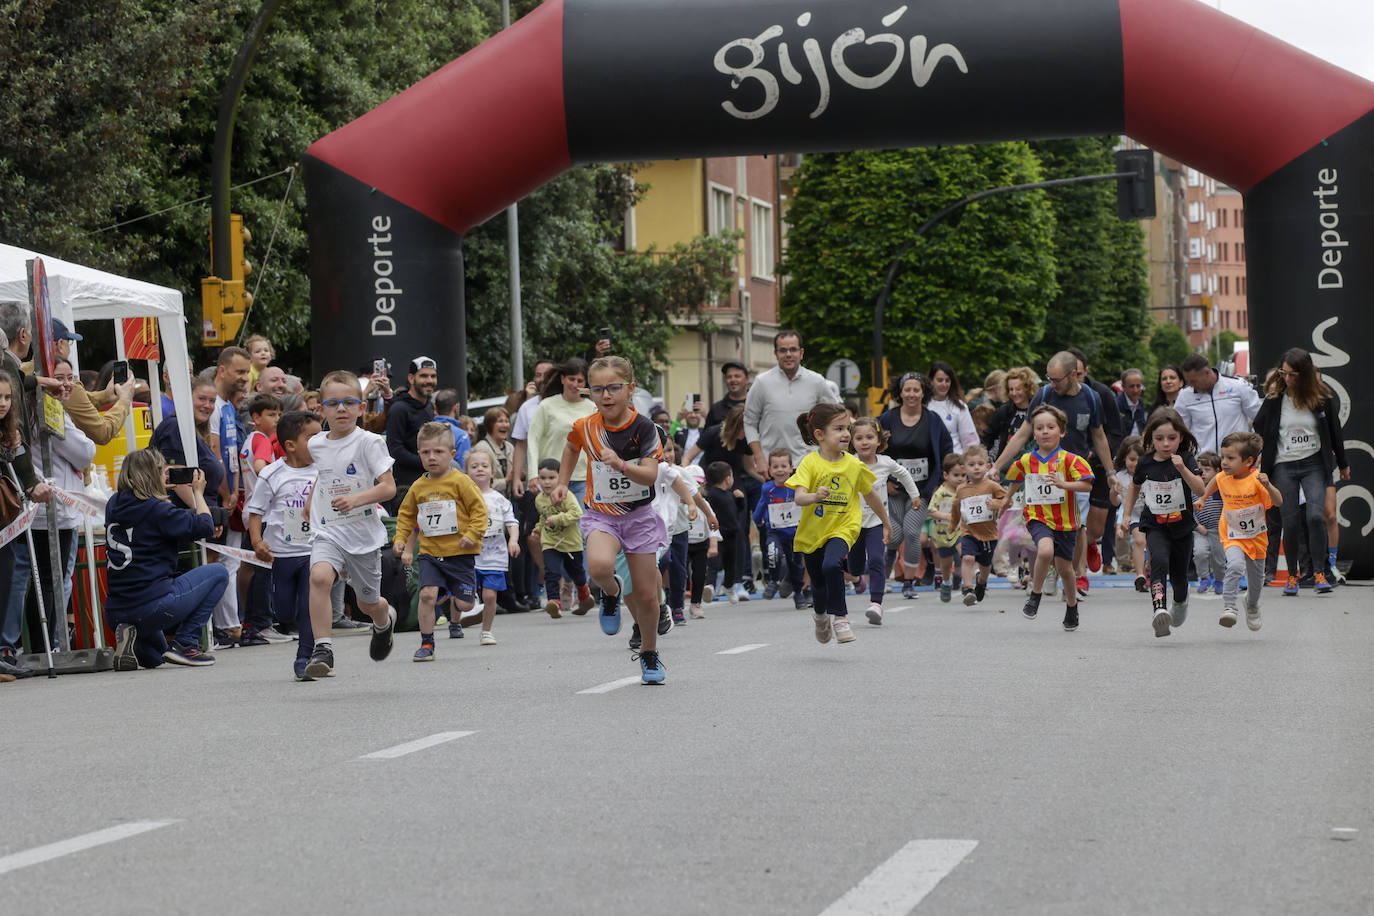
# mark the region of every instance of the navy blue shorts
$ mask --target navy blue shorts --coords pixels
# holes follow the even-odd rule
[[[936,547],[937,556],[941,558],[950,558],[956,556],[957,550],[957,546],[942,547]]]
[[[422,588],[431,586],[446,590],[461,602],[476,602],[476,585],[475,556],[470,554],[447,557],[437,557],[421,554],[419,558],[419,583]]]
[[[974,557],[977,564],[981,566],[991,566],[992,558],[998,542],[996,540],[988,541],[979,540],[969,535],[964,535],[960,537],[959,546],[962,557]]]
[[[1073,561],[1075,552],[1077,531],[1060,531],[1052,529],[1039,520],[1029,520],[1027,524],[1027,530],[1033,541],[1037,543],[1041,540],[1047,538],[1052,539],[1054,557]]]
[[[496,592],[504,591],[508,588],[506,571],[491,571],[477,570],[476,575],[480,589],[490,589]]]

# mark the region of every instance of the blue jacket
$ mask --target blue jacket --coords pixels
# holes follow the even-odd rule
[[[931,496],[943,480],[943,458],[954,451],[952,438],[942,419],[933,412],[925,411],[929,419],[928,425],[931,447],[933,454],[928,478],[921,486],[922,500],[928,503]],[[881,414],[878,419],[882,428],[891,432],[901,407],[893,407]]]
[[[181,544],[213,536],[214,525],[209,515],[178,508],[161,499],[139,499],[127,492],[119,491],[108,502],[105,515],[108,583],[109,589],[105,609],[117,620],[121,610],[154,605],[172,590]]]
[[[456,419],[448,416],[436,416],[434,420],[449,426],[454,438],[454,444],[456,452],[452,465],[460,470],[465,470],[466,458],[472,449],[472,445],[469,434],[459,425]]]
[[[769,517],[768,508],[771,503],[783,503],[795,500],[795,490],[791,488],[777,485],[774,481],[770,480],[762,484],[760,496],[753,512],[753,521],[759,526],[771,531],[775,530],[781,534],[796,536],[796,526],[773,529],[768,522]]]

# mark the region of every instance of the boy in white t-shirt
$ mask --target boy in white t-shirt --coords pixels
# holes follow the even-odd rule
[[[250,545],[260,560],[271,563],[270,578],[273,610],[278,620],[284,623],[294,622],[298,627],[298,652],[293,666],[298,681],[314,680],[305,672],[315,645],[309,614],[311,535],[306,505],[317,476],[308,447],[309,440],[322,431],[318,417],[303,411],[292,411],[281,418],[277,425],[278,441],[287,456],[261,468],[246,507]]]
[[[252,499],[261,472],[274,461],[272,441],[281,413],[281,401],[271,394],[256,394],[248,401],[246,407],[252,421],[252,428],[242,442],[239,453],[242,490],[244,495],[243,519],[246,528],[248,520],[248,504]],[[243,626],[241,645],[247,646],[289,641],[288,637],[274,629],[268,582],[270,571],[245,563],[240,565],[237,577],[237,586]],[[253,540],[249,531],[245,530],[242,536],[242,547],[253,549]]]
[[[480,490],[486,505],[487,519],[481,549],[476,561],[477,584],[481,591],[483,605],[480,618],[482,626],[480,642],[481,646],[495,646],[496,641],[492,633],[498,595],[508,588],[507,575],[510,559],[519,556],[519,525],[509,500],[493,488],[494,467],[491,455],[484,451],[475,451],[468,454],[467,473]],[[465,617],[461,622],[467,626],[474,620]]]
[[[313,534],[310,567],[310,622],[317,641],[305,673],[314,679],[333,675],[331,587],[340,574],[346,574],[356,593],[359,607],[374,620],[369,656],[377,662],[386,659],[392,648],[396,614],[380,594],[380,549],[388,537],[376,503],[393,499],[396,489],[392,468],[394,463],[383,437],[366,431],[357,425],[362,412],[362,390],[357,377],[349,371],[332,371],[321,383],[321,410],[331,429],[310,438],[308,447],[317,470],[317,481],[308,500],[310,530]]]

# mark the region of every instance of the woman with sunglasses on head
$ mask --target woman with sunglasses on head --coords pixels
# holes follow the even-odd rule
[[[940,418],[926,408],[933,393],[926,377],[917,372],[906,372],[893,383],[891,393],[899,405],[884,412],[878,422],[890,435],[886,454],[907,470],[922,493],[921,501],[912,501],[901,487],[889,488],[889,511],[895,536],[888,548],[896,550],[896,558],[906,567],[900,577],[895,569],[893,579],[903,579],[902,596],[914,599],[917,574],[922,559],[920,539],[926,516],[926,504],[939,483],[944,456],[954,451],[954,444],[949,430]]]
[[[1330,579],[1335,557],[1335,548],[1329,548],[1326,514],[1327,492],[1337,472],[1342,481],[1350,481],[1350,468],[1346,457],[1339,416],[1339,404],[1305,349],[1293,348],[1283,353],[1271,393],[1264,399],[1253,422],[1253,430],[1264,439],[1259,470],[1270,476],[1283,498],[1281,508],[1285,556],[1290,564],[1284,587],[1285,596],[1297,595],[1299,578],[1294,571],[1300,555],[1299,525],[1305,526],[1313,569],[1302,569],[1303,576],[1312,575],[1318,595],[1332,591]],[[1306,496],[1305,506],[1299,506],[1299,491]]]
[[[543,459],[561,459],[574,423],[578,420],[597,412],[596,404],[582,395],[587,382],[587,363],[574,356],[558,365],[546,375],[540,401],[530,424],[526,448],[527,480],[538,480],[538,465]],[[584,502],[587,464],[585,455],[578,454],[570,479],[569,488],[580,502]]]

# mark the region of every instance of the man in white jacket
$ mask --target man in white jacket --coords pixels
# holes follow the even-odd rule
[[[1199,450],[1219,453],[1222,440],[1231,433],[1247,431],[1260,407],[1260,396],[1249,383],[1235,378],[1220,376],[1203,355],[1194,353],[1184,359],[1180,368],[1187,385],[1179,394],[1174,406],[1198,442]]]

